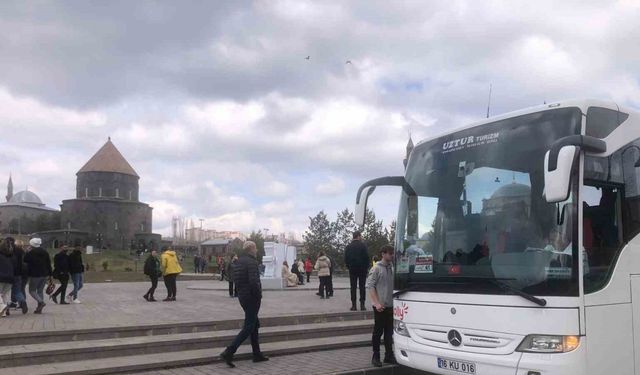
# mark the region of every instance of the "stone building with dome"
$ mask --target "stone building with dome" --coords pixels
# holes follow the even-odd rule
[[[27,189],[13,194],[13,182],[10,175],[7,189],[6,202],[0,203],[0,232],[12,234],[28,234],[40,230],[44,230],[59,227],[59,218],[60,211],[45,205],[37,194]]]
[[[150,249],[159,247],[161,235],[152,233],[152,207],[145,203],[139,201],[139,176],[114,145],[110,139],[102,146],[76,174],[76,198],[63,200],[61,207],[60,224],[61,229],[39,233],[46,245],[55,247],[60,242],[68,243],[72,245],[91,245],[97,248],[114,249]]]
[[[482,215],[487,216],[492,216],[499,213],[508,212],[514,215],[528,217],[531,210],[531,188],[527,185],[516,183],[514,180],[512,183],[502,186],[493,193],[490,198],[482,200]]]

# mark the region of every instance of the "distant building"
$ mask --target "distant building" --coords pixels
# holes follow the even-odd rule
[[[59,211],[53,208],[47,207],[35,193],[28,190],[20,191],[13,195],[13,183],[10,175],[7,188],[6,202],[0,203],[0,230],[2,233],[19,234],[29,234],[36,231],[55,228],[59,228],[60,222]]]
[[[152,233],[152,207],[145,203],[139,201],[139,176],[113,144],[109,139],[77,173],[76,198],[64,200],[61,206],[61,229],[41,233],[46,244],[52,246],[61,241],[85,245],[91,245],[101,248],[132,249],[148,249],[159,248],[161,235]]]
[[[230,254],[236,248],[242,248],[243,240],[238,238],[234,239],[222,239],[218,238],[205,241],[200,244],[200,249],[199,253],[206,258],[218,256],[226,256]]]
[[[529,217],[531,206],[531,188],[527,185],[516,183],[515,181],[510,184],[505,185],[496,190],[489,199],[482,199],[482,215],[487,216],[492,216],[506,211],[514,214],[518,214],[524,217]]]

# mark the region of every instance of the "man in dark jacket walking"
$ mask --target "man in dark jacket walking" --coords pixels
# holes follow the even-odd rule
[[[260,326],[258,315],[261,303],[262,293],[258,263],[256,258],[257,254],[257,248],[255,243],[251,241],[246,241],[243,245],[244,254],[238,259],[234,266],[234,280],[237,285],[239,302],[245,313],[245,318],[243,327],[237,336],[233,341],[220,356],[226,363],[230,367],[236,367],[233,363],[233,357],[239,346],[250,336],[253,355],[253,362],[261,362],[269,360],[260,350],[259,341],[259,335],[258,331]]]
[[[9,308],[11,291],[14,280],[13,250],[13,247],[8,246],[7,241],[3,241],[0,245],[0,317],[3,317],[9,314]]]
[[[158,283],[158,279],[162,274],[160,265],[160,261],[157,256],[157,250],[152,250],[150,254],[145,261],[144,268],[144,274],[150,278],[151,283],[151,287],[143,297],[146,301],[151,302],[155,302],[154,294]]]
[[[29,280],[29,293],[38,303],[38,304],[34,312],[36,314],[40,314],[45,305],[44,298],[44,289],[48,279],[50,279],[52,274],[51,260],[48,252],[40,247],[42,242],[40,238],[32,238],[29,243],[32,249],[25,254],[24,261],[27,265]]]
[[[68,250],[66,246],[62,246],[59,251],[54,257],[54,265],[53,276],[60,281],[60,285],[56,291],[51,295],[52,300],[53,298],[54,303],[58,303],[57,298],[60,294],[60,304],[68,304],[65,300],[67,285],[68,285],[70,268],[69,267],[69,261]]]
[[[81,302],[78,298],[78,294],[79,290],[83,288],[83,274],[85,270],[82,257],[82,252],[80,248],[76,247],[69,256],[69,263],[71,278],[73,282],[74,287],[72,291],[69,296],[72,297],[72,302],[78,304]]]
[[[5,240],[8,246],[13,247],[13,256],[14,280],[11,293],[11,299],[16,305],[20,307],[23,314],[28,313],[28,307],[26,301],[25,287],[27,275],[26,272],[26,266],[24,263],[24,257],[25,253],[21,246],[15,246],[15,239],[11,237],[7,237]]]
[[[365,304],[366,294],[365,284],[370,263],[367,246],[362,239],[361,231],[355,231],[353,235],[353,241],[345,248],[345,264],[349,271],[350,281],[351,303],[352,301],[351,311],[356,311],[356,290],[358,286],[360,290],[360,308],[362,311],[366,310]]]

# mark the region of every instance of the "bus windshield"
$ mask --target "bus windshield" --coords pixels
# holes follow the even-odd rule
[[[574,183],[568,200],[557,204],[547,203],[543,196],[544,182],[544,155],[556,139],[580,133],[581,111],[576,108],[562,108],[515,117],[467,129],[420,144],[413,150],[406,172],[406,179],[417,195],[402,194],[397,228],[395,289],[455,293],[512,294],[514,289],[534,295],[578,296],[577,222],[575,198],[577,191]],[[576,181],[577,168],[574,168],[572,181]]]

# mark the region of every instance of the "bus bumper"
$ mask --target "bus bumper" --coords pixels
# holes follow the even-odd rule
[[[474,364],[474,372],[466,372],[481,375],[538,375],[564,375],[587,374],[584,336],[579,348],[571,352],[556,354],[544,354],[513,352],[507,355],[495,355],[471,353],[462,351],[444,349],[421,345],[406,337],[394,334],[394,351],[397,362],[401,365],[437,374],[464,374],[465,372],[445,369],[438,367],[438,358]]]

